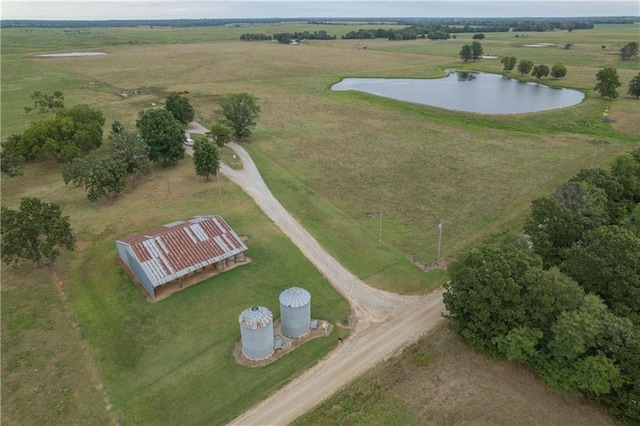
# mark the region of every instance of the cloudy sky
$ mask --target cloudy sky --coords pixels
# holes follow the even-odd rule
[[[117,0],[113,1],[91,0],[78,1],[32,0],[4,1],[0,2],[2,19],[29,19],[96,20],[118,19],[241,18],[382,17],[570,17],[593,16],[640,16],[640,4],[637,0],[629,1],[593,1],[571,0],[548,1],[540,0],[495,0],[491,1],[477,0],[421,0],[413,1],[353,0],[331,1],[303,0],[277,1],[273,0],[229,0],[225,1],[207,0],[194,1],[190,0]]]

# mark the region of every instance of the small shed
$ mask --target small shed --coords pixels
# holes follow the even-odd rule
[[[148,231],[133,234],[116,241],[119,257],[129,270],[139,281],[154,300],[158,287],[172,283],[198,271],[211,267],[221,271],[238,262],[246,261],[246,245],[220,215],[202,215],[186,220],[179,220]]]

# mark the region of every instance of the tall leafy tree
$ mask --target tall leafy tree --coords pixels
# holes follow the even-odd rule
[[[185,125],[194,120],[194,110],[189,101],[186,97],[181,96],[175,92],[170,94],[165,103],[165,107],[181,124]]]
[[[543,64],[539,65],[533,67],[532,74],[533,76],[539,79],[548,75],[550,71],[548,66]]]
[[[31,122],[20,138],[16,152],[28,161],[37,160],[47,157],[52,157],[62,162],[68,162],[82,154],[101,146],[103,137],[102,127],[105,122],[102,112],[82,103],[67,109],[63,108],[57,111],[56,116]]]
[[[604,226],[586,233],[582,241],[575,244],[569,249],[566,258],[561,267],[564,272],[580,283],[587,292],[592,292],[600,296],[610,308],[614,314],[632,319],[636,324],[640,325],[640,252],[640,238],[628,229],[616,226]]]
[[[625,212],[626,204],[624,197],[624,187],[612,173],[606,170],[598,168],[582,169],[573,177],[568,182],[583,182],[603,190],[607,198],[607,210],[612,223],[616,223]]]
[[[149,160],[148,156],[149,150],[149,146],[138,136],[125,131],[121,131],[111,137],[109,142],[111,154],[125,165],[128,176],[144,175],[148,175],[150,172]]]
[[[473,59],[473,53],[470,45],[466,44],[464,45],[463,45],[460,52],[459,53],[460,58],[465,62],[467,62],[472,59]]]
[[[226,122],[233,131],[235,139],[239,139],[250,136],[252,127],[256,125],[256,121],[260,112],[260,108],[254,95],[247,93],[237,93],[224,96],[220,102],[223,114],[226,119]]]
[[[0,172],[5,175],[11,177],[15,177],[22,174],[18,168],[18,166],[22,160],[16,149],[16,144],[20,140],[20,135],[11,135],[7,138],[7,142],[0,144]]]
[[[557,188],[552,197],[543,197],[533,200],[531,216],[525,220],[524,230],[530,238],[535,252],[541,256],[545,266],[559,265],[566,256],[566,251],[576,242],[582,239],[584,232],[602,225],[608,223],[607,201],[605,192],[601,189],[584,182],[571,182]]]
[[[540,259],[528,250],[509,245],[504,247],[482,246],[460,255],[457,261],[448,267],[450,280],[445,286],[444,302],[449,312],[448,316],[452,321],[453,328],[473,346],[497,353],[497,341],[493,339],[504,336],[512,329],[526,325],[522,288],[520,281],[531,267],[541,267]]]
[[[628,94],[637,98],[635,99],[640,99],[640,73],[637,74],[639,75],[634,76],[629,83],[627,94]]]
[[[601,98],[607,98],[614,99],[618,97],[618,93],[617,90],[621,85],[617,71],[615,67],[606,67],[596,73],[596,77],[598,81],[594,88],[594,89],[600,93]]]
[[[563,78],[565,77],[567,73],[567,69],[565,65],[561,62],[558,62],[551,67],[550,74],[553,78],[558,79]]]
[[[62,173],[65,184],[72,183],[77,187],[84,187],[87,192],[87,198],[93,202],[105,197],[111,204],[118,197],[126,185],[127,170],[125,164],[121,161],[112,156],[108,156],[99,158],[93,157],[78,158],[64,165]]]
[[[552,327],[552,338],[549,344],[551,358],[542,370],[546,379],[555,387],[567,390],[577,389],[591,395],[604,395],[622,384],[622,379],[620,370],[613,359],[598,352],[598,339],[602,333],[602,318],[608,315],[606,305],[597,297],[593,295],[586,295],[577,310],[563,312],[557,321]]]
[[[141,114],[137,122],[141,138],[149,145],[149,160],[156,162],[161,162],[165,165],[175,165],[180,160],[184,158],[185,152],[184,144],[187,140],[181,123],[175,119],[171,113],[165,109],[151,109]]]
[[[216,176],[220,168],[218,147],[206,140],[199,139],[194,142],[193,158],[196,174],[205,178],[209,182],[211,174],[212,175]]]
[[[503,70],[508,71],[509,71],[513,70],[517,62],[517,58],[512,56],[511,57],[507,56],[505,56],[500,58],[500,62],[503,66]]]
[[[518,64],[517,68],[519,72],[523,75],[526,75],[530,73],[533,68],[534,64],[533,61],[529,60],[521,60]]]
[[[476,41],[473,41],[471,45],[472,56],[474,61],[480,58],[483,54],[483,48],[480,42]]]
[[[638,56],[639,46],[640,45],[636,42],[629,42],[631,43],[627,43],[624,47],[620,49],[620,58],[624,61],[632,59]]]
[[[635,203],[640,203],[640,147],[630,153],[622,155],[616,158],[611,168],[611,173],[623,187],[623,197],[630,202]]]
[[[27,113],[35,110],[39,113],[51,112],[59,109],[64,108],[64,94],[60,91],[56,91],[50,95],[46,93],[40,91],[36,91],[30,96],[34,103],[34,107],[26,107],[24,108]]]
[[[232,133],[231,129],[226,126],[222,124],[214,124],[211,128],[207,135],[209,136],[214,144],[219,147],[223,147],[224,146],[231,141]]]
[[[68,117],[72,120],[75,128],[75,132],[73,138],[73,145],[85,153],[101,146],[103,138],[103,128],[105,121],[103,114],[100,110],[94,109],[85,104],[79,104],[67,109],[60,109],[56,115],[60,118]]]
[[[2,260],[8,263],[17,263],[20,259],[36,262],[39,268],[44,265],[44,260],[48,259],[52,262],[60,255],[59,251],[62,247],[73,251],[75,240],[68,216],[63,216],[59,204],[43,202],[37,198],[22,198],[19,209],[15,210],[2,206],[0,233],[3,239],[0,244]]]

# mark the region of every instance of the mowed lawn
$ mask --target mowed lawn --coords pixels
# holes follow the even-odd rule
[[[316,339],[265,367],[250,368],[237,364],[231,352],[240,338],[238,316],[245,308],[263,304],[279,317],[278,294],[290,286],[302,286],[312,294],[312,316],[337,324],[351,312],[348,305],[289,241],[236,186],[226,180],[206,182],[195,175],[191,162],[187,159],[175,168],[154,170],[153,175],[112,204],[87,202],[82,191],[65,185],[49,164],[25,168],[25,175],[3,187],[3,204],[15,206],[18,196],[35,196],[59,202],[70,218],[79,239],[75,253],[65,254],[55,265],[70,306],[66,311],[47,272],[23,265],[3,268],[3,417],[12,424],[53,423],[87,424],[108,422],[109,415],[134,424],[222,424],[241,413],[331,350],[348,330],[337,328],[327,337]],[[125,235],[198,214],[221,214],[246,241],[251,262],[188,288],[156,303],[149,302],[118,266],[115,240]],[[85,344],[93,362],[82,352]],[[77,335],[70,324],[77,322]]]
[[[443,272],[423,273],[409,262],[429,264],[435,259],[440,218],[446,220],[441,252],[448,258],[482,238],[512,229],[517,231],[533,197],[543,194],[584,167],[601,166],[639,143],[638,101],[625,95],[627,82],[640,71],[640,60],[619,63],[616,52],[637,35],[637,26],[609,26],[593,30],[544,34],[527,33],[524,39],[511,34],[489,35],[482,41],[486,54],[503,54],[549,64],[562,59],[569,70],[564,80],[542,82],[585,90],[587,97],[583,104],[567,109],[514,116],[487,116],[457,113],[355,93],[330,92],[330,86],[344,77],[438,77],[449,67],[500,72],[497,59],[464,64],[456,57],[462,45],[471,41],[469,33],[447,42],[374,40],[361,50],[355,40],[316,41],[300,46],[238,41],[239,28],[161,29],[157,28],[56,30],[2,29],[2,137],[22,131],[37,115],[23,113],[33,90],[63,91],[67,105],[86,103],[103,111],[108,124],[117,119],[133,130],[138,111],[162,104],[171,91],[186,91],[200,122],[208,126],[222,117],[217,102],[226,93],[247,92],[255,94],[263,111],[248,148],[276,196],[335,257],[371,285],[404,293],[422,293],[447,279]],[[95,423],[108,423],[118,417],[135,424],[224,423],[309,366],[334,346],[337,335],[315,341],[268,367],[249,369],[235,365],[230,351],[239,337],[237,315],[256,302],[277,312],[277,295],[286,287],[297,284],[312,291],[312,314],[336,322],[350,313],[347,305],[298,252],[237,188],[223,178],[221,189],[196,177],[189,159],[172,169],[154,169],[154,175],[113,204],[87,202],[81,190],[64,186],[56,164],[31,165],[20,179],[2,179],[2,204],[15,207],[23,195],[61,203],[81,241],[75,253],[64,255],[56,265],[70,304],[68,309],[48,281],[50,275],[23,265],[16,269],[3,266],[2,324],[3,344],[2,415],[17,423],[86,423],[95,412]],[[202,212],[221,214],[240,235],[247,235],[252,263],[188,289],[156,304],[148,303],[116,266],[115,238]],[[597,71],[605,65],[617,65],[623,86],[619,100],[602,102],[592,91]],[[109,54],[101,57],[34,59],[35,52],[97,49]],[[571,41],[572,48],[527,49],[522,44]],[[257,26],[241,32],[285,32],[286,26]],[[298,25],[295,30],[334,30],[337,26]],[[143,94],[121,99],[114,92],[137,89]],[[616,122],[611,125],[599,121],[607,106]]]

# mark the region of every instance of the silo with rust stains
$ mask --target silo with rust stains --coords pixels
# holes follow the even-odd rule
[[[281,330],[284,335],[293,338],[299,338],[304,336],[309,332],[310,322],[310,309],[311,295],[307,290],[297,287],[293,287],[283,291],[279,296],[281,315]]]
[[[267,308],[260,306],[254,306],[243,311],[239,317],[239,321],[241,333],[242,353],[246,358],[256,361],[265,359],[272,355],[274,350],[273,314]]]

